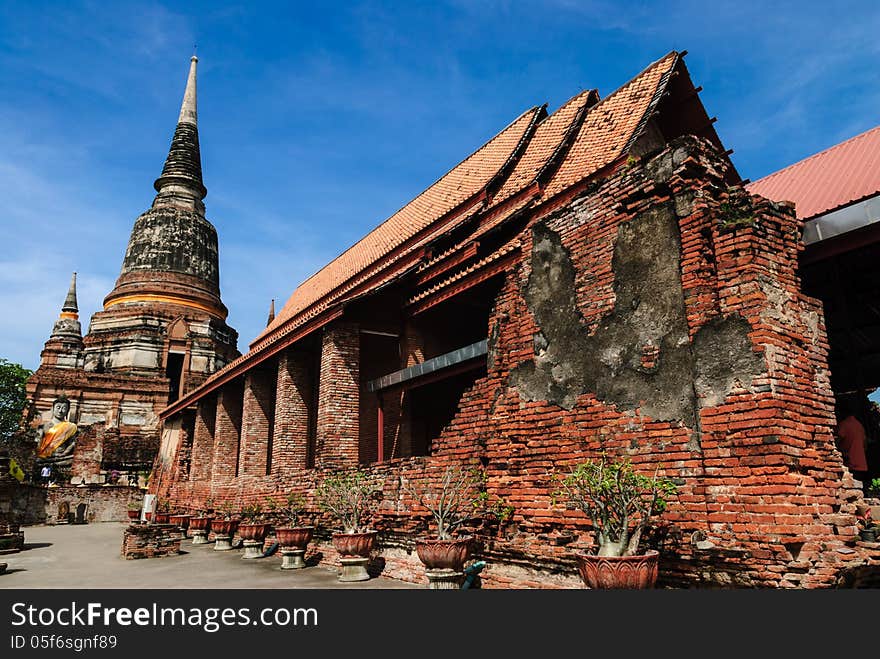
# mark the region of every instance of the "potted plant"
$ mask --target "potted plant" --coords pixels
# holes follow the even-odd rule
[[[242,558],[249,559],[262,558],[262,547],[271,525],[265,521],[262,514],[262,507],[260,503],[245,506],[242,510],[242,519],[238,526],[238,534],[244,540],[245,552]]]
[[[415,544],[416,552],[426,569],[433,588],[435,576],[438,580],[444,575],[432,574],[439,570],[453,571],[455,575],[446,575],[451,587],[457,587],[454,583],[461,575],[465,563],[470,556],[474,539],[472,535],[455,536],[456,531],[463,523],[474,516],[475,511],[487,500],[487,494],[481,490],[483,479],[481,473],[475,470],[467,470],[457,466],[447,466],[439,477],[429,475],[417,485],[404,481],[403,489],[412,496],[419,505],[431,513],[436,531],[434,536],[416,539]]]
[[[128,520],[135,521],[139,520],[141,512],[142,504],[138,502],[134,501],[130,501],[127,506],[127,510]]]
[[[286,517],[287,526],[279,526],[275,528],[276,539],[281,547],[282,559],[282,569],[296,569],[305,567],[304,557],[307,547],[313,536],[314,526],[301,526],[300,521],[305,510],[305,500],[303,496],[292,491],[286,498],[286,504],[278,510]]]
[[[181,513],[174,513],[169,516],[169,523],[179,528],[181,532],[181,538],[185,538],[187,534],[187,529],[192,515]]]
[[[198,514],[194,516],[190,519],[188,528],[192,535],[193,539],[193,544],[204,544],[208,542],[208,534],[211,530],[213,503],[212,499],[207,499],[205,503],[205,508],[199,509]]]
[[[315,498],[319,507],[335,517],[342,529],[333,533],[332,538],[333,544],[340,556],[343,568],[339,577],[340,581],[357,581],[369,579],[366,567],[370,554],[375,547],[377,531],[370,527],[373,509],[382,490],[370,482],[364,472],[356,471],[329,476],[320,483],[315,492]]]
[[[655,517],[665,510],[669,498],[677,492],[677,486],[669,479],[658,476],[656,471],[651,478],[636,471],[628,459],[610,460],[603,454],[599,459],[578,464],[561,482],[560,494],[571,504],[589,517],[592,523],[596,554],[576,553],[580,576],[590,588],[653,588],[656,582],[659,553],[655,549],[640,553],[643,534]]]
[[[859,531],[858,531],[860,540],[864,542],[877,542],[879,529],[872,519],[871,509],[866,505],[861,505],[857,511],[857,520]]]
[[[165,524],[169,523],[170,513],[170,501],[164,500],[160,502],[154,515],[154,521],[158,524]]]
[[[211,522],[211,526],[215,536],[215,542],[214,549],[220,551],[232,549],[232,537],[235,533],[239,524],[239,520],[233,517],[233,509],[231,503],[227,501],[221,505],[221,514],[219,519],[215,517]]]

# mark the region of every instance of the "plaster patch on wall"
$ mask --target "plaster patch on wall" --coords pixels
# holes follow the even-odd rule
[[[753,377],[765,372],[763,358],[752,350],[748,322],[737,315],[708,324],[697,332],[693,342],[689,341],[679,263],[680,246],[677,220],[671,205],[650,209],[619,227],[612,263],[614,275],[615,306],[591,335],[577,306],[574,263],[559,235],[544,224],[534,225],[531,272],[523,294],[541,332],[535,338],[535,358],[512,369],[510,383],[526,401],[545,400],[572,410],[579,396],[592,391],[598,399],[623,411],[636,411],[655,420],[680,421],[690,428],[696,425],[697,394],[706,406],[724,399],[736,385],[748,387]]]

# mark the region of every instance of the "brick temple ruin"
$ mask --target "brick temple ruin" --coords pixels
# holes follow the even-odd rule
[[[104,299],[103,309],[92,316],[87,335],[83,336],[78,316],[75,273],[60,314],[41,355],[41,364],[27,382],[27,394],[43,420],[48,418],[56,397],[64,395],[71,401],[68,420],[79,426],[70,469],[70,482],[103,483],[112,470],[123,474],[149,473],[160,445],[160,411],[204,382],[210,375],[238,356],[236,332],[226,324],[227,310],[220,298],[217,232],[205,216],[204,199],[207,193],[202,178],[197,121],[196,76],[197,58],[192,58],[179,119],[161,175],[154,183],[157,194],[150,209],[136,219],[115,287]]]
[[[163,419],[162,442],[151,480],[151,491],[180,509],[260,503],[295,490],[309,496],[323,476],[358,467],[384,483],[383,501],[373,524],[379,529],[384,575],[413,580],[424,578],[412,541],[425,530],[425,516],[401,490],[401,479],[419,480],[438,464],[476,465],[485,471],[487,491],[514,508],[508,525],[479,531],[486,587],[580,587],[571,550],[589,545],[588,520],[553,501],[553,475],[601,452],[629,456],[640,471],[674,477],[680,490],[665,516],[665,534],[655,539],[662,552],[660,585],[817,588],[862,583],[876,573],[880,551],[858,540],[855,511],[863,495],[835,446],[829,346],[821,301],[804,293],[799,272],[803,225],[790,205],[749,194],[716,133],[680,54],[673,51],[603,100],[594,89],[577,95],[550,115],[544,106],[529,109],[442,178],[296,289],[247,352],[210,375],[209,358],[196,368],[195,337],[186,362],[192,370],[175,400],[166,394],[174,336],[196,336],[216,351],[215,368],[233,353],[228,336],[216,287],[216,248],[181,280],[182,251],[154,253],[134,234],[119,283],[85,341],[85,368],[74,369],[91,383],[111,378],[122,359],[98,329],[124,336],[126,318],[156,328],[145,342],[146,368],[164,388],[136,400]],[[200,177],[178,171],[156,182],[162,204],[166,181],[187,200],[186,219],[202,228]],[[200,308],[159,299],[173,282],[175,296],[198,291]],[[325,519],[314,544],[328,561],[335,559]],[[139,291],[146,273],[156,292],[149,303]],[[173,332],[178,316],[189,332]],[[48,366],[34,380],[46,382]]]

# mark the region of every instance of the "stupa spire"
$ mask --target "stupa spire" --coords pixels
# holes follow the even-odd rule
[[[59,316],[54,325],[51,336],[53,338],[62,338],[75,339],[81,341],[81,327],[78,317],[78,310],[76,290],[76,272],[73,272],[69,288]]]
[[[64,303],[62,307],[62,313],[72,313],[74,318],[78,318],[78,309],[76,287],[76,281],[77,273],[73,272],[68,292]]]
[[[194,54],[192,57],[180,113],[178,123],[189,123],[197,127],[197,105],[196,82],[196,70],[198,59]]]
[[[159,194],[166,193],[178,197],[195,197],[199,201],[206,196],[207,191],[203,184],[202,177],[197,119],[197,57],[192,56],[177,126],[172,141],[161,175],[153,184]]]

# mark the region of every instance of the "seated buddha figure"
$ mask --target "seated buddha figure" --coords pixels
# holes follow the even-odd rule
[[[52,417],[39,427],[37,439],[38,443],[36,454],[38,464],[46,463],[50,464],[67,463],[71,462],[78,428],[75,424],[67,420],[70,409],[70,401],[63,395],[55,399],[52,408]]]

